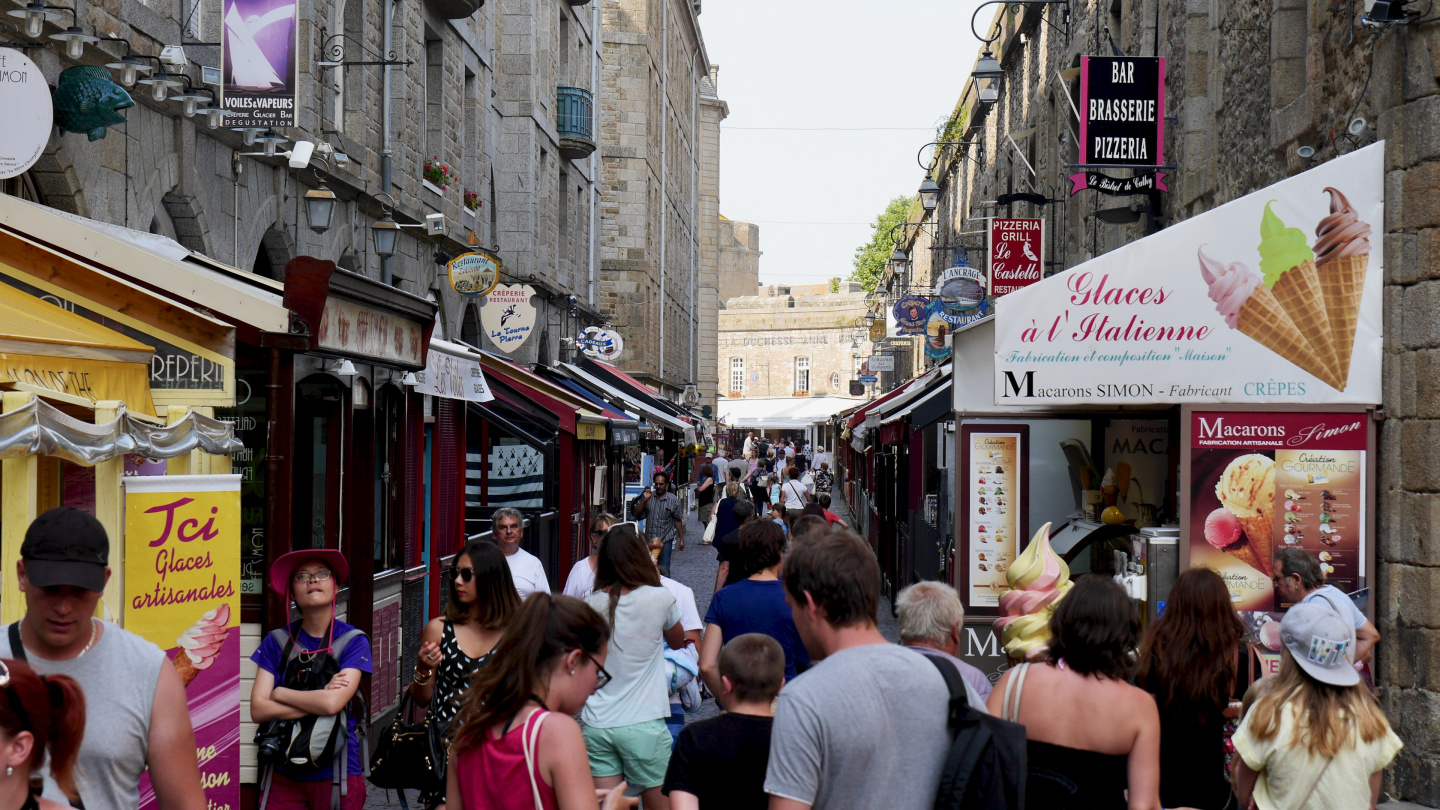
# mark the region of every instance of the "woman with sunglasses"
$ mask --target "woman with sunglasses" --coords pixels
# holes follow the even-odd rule
[[[565,585],[562,592],[566,595],[582,599],[593,591],[597,568],[597,554],[601,539],[610,528],[619,521],[617,516],[603,512],[596,515],[592,522],[589,538],[589,555],[572,566]]]
[[[490,665],[479,671],[463,699],[450,750],[455,766],[447,773],[447,806],[459,810],[606,810],[635,807],[636,801],[624,796],[624,783],[598,791],[586,759],[585,741],[573,716],[581,711],[587,699],[610,679],[604,668],[610,627],[592,607],[572,597],[536,592],[526,600],[492,654]]]
[[[431,716],[444,727],[459,713],[460,701],[475,674],[490,661],[497,645],[521,604],[504,554],[498,546],[489,542],[470,542],[448,568],[449,591],[444,615],[431,620],[425,627],[410,688],[412,697],[421,705],[430,705]],[[421,795],[425,807],[445,808],[445,796],[437,791]]]
[[[86,719],[85,699],[79,684],[66,674],[39,675],[25,663],[15,660],[0,660],[0,761],[4,766],[4,776],[0,780],[0,807],[18,807],[22,810],[69,810],[66,805],[40,797],[37,786],[31,786],[31,775],[39,776],[49,757],[47,772],[64,794],[72,799],[79,799],[75,770]]]
[[[673,740],[665,722],[671,715],[665,668],[665,645],[679,651],[685,643],[680,610],[673,595],[664,587],[646,544],[630,523],[613,527],[600,542],[595,590],[584,600],[605,618],[610,627],[609,668],[614,678],[587,701],[582,716],[591,770],[601,788],[613,787],[623,779],[644,789],[643,802],[646,810],[669,810],[669,799],[661,793]]]

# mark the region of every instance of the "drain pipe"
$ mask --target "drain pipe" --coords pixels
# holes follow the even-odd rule
[[[665,374],[665,351],[666,269],[667,247],[666,236],[668,216],[668,192],[667,188],[668,174],[667,147],[668,123],[668,2],[662,2],[662,77],[661,136],[660,162],[662,182],[661,193],[660,254],[659,329],[659,364],[657,375],[663,396]]]
[[[391,111],[392,101],[392,77],[390,64],[384,64],[383,68],[382,109],[383,136],[381,170],[381,184],[383,192],[387,195],[393,193],[393,161]],[[393,20],[395,8],[395,0],[386,0],[383,36],[383,48],[384,58],[388,60],[393,47]],[[381,258],[381,282],[387,285],[393,285],[393,256]]]
[[[689,297],[690,335],[690,359],[689,382],[696,384],[698,323],[696,309],[696,253],[698,214],[697,163],[701,128],[698,119],[698,94],[699,78],[698,73],[692,76],[691,86],[692,92],[692,131],[690,141],[691,197],[690,246],[690,293]],[[696,69],[699,52],[698,44],[692,53],[691,64],[692,72]]]
[[[591,80],[592,102],[592,131],[595,135],[596,149],[590,155],[589,235],[588,302],[593,311],[596,305],[595,289],[596,269],[596,256],[599,240],[596,228],[597,196],[600,183],[600,139],[598,135],[601,130],[600,121],[602,106],[599,79],[599,65],[601,57],[601,23],[599,3],[592,3],[592,59]]]

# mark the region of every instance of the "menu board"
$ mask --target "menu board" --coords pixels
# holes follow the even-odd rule
[[[971,607],[998,609],[1000,595],[1009,588],[1005,572],[1017,553],[1017,540],[1027,527],[1025,518],[1028,500],[1024,491],[1025,477],[1024,462],[1026,431],[1022,425],[965,425],[962,430],[962,471],[964,559],[962,567],[964,601]]]
[[[1349,594],[1365,587],[1367,542],[1366,489],[1367,416],[1363,413],[1197,412],[1191,414],[1190,523],[1191,565],[1214,568],[1225,579],[1237,611],[1271,611],[1284,608],[1272,590],[1273,556],[1280,548],[1297,547],[1316,558],[1328,583]]]

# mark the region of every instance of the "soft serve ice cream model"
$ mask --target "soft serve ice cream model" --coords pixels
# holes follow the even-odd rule
[[[999,605],[1002,616],[994,622],[994,630],[1001,634],[1001,641],[1006,655],[1015,660],[1037,657],[1050,639],[1049,622],[1056,603],[1071,589],[1068,566],[1055,552],[1050,542],[1050,522],[1038,530],[1025,550],[1011,563],[1005,573],[1009,589],[1001,595]]]
[[[1260,222],[1259,274],[1239,261],[1225,265],[1206,254],[1203,247],[1197,252],[1201,274],[1208,286],[1209,296],[1229,327],[1243,333],[1340,392],[1347,387],[1370,247],[1370,226],[1359,220],[1349,200],[1337,189],[1328,186],[1323,190],[1330,195],[1330,214],[1320,220],[1316,228],[1317,241],[1312,251],[1300,229],[1287,227],[1267,202]]]

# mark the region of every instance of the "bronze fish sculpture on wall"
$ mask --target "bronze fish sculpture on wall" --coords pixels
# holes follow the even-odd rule
[[[127,119],[117,111],[134,106],[135,102],[124,88],[114,82],[109,70],[98,66],[83,65],[69,68],[61,72],[53,97],[55,123],[61,131],[87,134],[90,142],[105,138],[108,127],[125,123]]]

